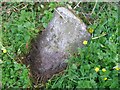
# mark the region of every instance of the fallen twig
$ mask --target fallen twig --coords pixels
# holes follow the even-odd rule
[[[66,20],[62,15],[56,8],[55,11],[66,21],[64,22],[68,22]]]
[[[76,9],[79,5],[81,1],[79,1],[75,7],[72,9]]]
[[[81,11],[82,14],[86,19],[90,25],[92,25],[90,21],[88,20],[87,19],[86,15],[82,12]]]
[[[98,0],[96,0],[95,4],[92,10],[91,14],[91,16],[94,11],[96,7],[97,3]]]
[[[93,37],[92,39],[95,40],[93,39],[97,39],[106,35],[108,34],[105,33],[97,37]]]

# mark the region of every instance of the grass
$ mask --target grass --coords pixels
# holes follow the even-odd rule
[[[118,68],[113,68],[119,63],[118,60],[118,48],[119,44],[118,39],[119,41],[118,30],[118,8],[116,4],[114,3],[97,3],[93,12],[92,11],[94,7],[95,3],[80,3],[79,7],[76,7],[75,10],[78,15],[88,26],[89,29],[90,27],[93,31],[94,30],[92,34],[92,38],[84,48],[78,48],[78,55],[73,56],[69,57],[68,62],[69,64],[67,68],[62,75],[56,75],[45,84],[44,86],[49,89],[52,88],[74,88],[72,87],[81,88],[118,88],[119,86],[118,79],[118,75],[119,71]],[[48,4],[43,3],[39,4],[40,3],[6,3],[6,4],[2,6],[7,8],[3,8],[2,15],[2,30],[1,34],[2,40],[0,41],[1,55],[0,64],[2,67],[2,85],[3,89],[6,89],[11,87],[16,88],[24,88],[35,87],[32,84],[31,80],[29,77],[30,73],[28,67],[25,66],[22,62],[23,59],[24,61],[24,56],[29,52],[30,48],[30,43],[32,39],[36,37],[38,33],[46,27],[48,23],[51,19],[53,15],[54,8],[61,5],[66,6],[70,6],[74,8],[76,4],[74,3],[46,3]],[[41,83],[35,86],[37,87],[41,87]],[[92,12],[92,15],[89,14]]]

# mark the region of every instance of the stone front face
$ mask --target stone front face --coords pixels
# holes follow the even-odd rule
[[[48,25],[48,27],[41,33],[33,44],[32,48],[29,55],[29,62],[31,70],[33,74],[37,74],[41,79],[41,81],[45,82],[47,80],[52,76],[57,73],[62,71],[66,68],[67,64],[65,62],[69,55],[74,53],[77,52],[77,48],[80,47],[80,48],[83,47],[82,41],[83,42],[84,40],[88,40],[90,39],[90,35],[87,31],[86,29],[86,25],[71,12],[67,9],[63,7],[57,7],[59,8],[55,9],[54,16],[53,18]]]

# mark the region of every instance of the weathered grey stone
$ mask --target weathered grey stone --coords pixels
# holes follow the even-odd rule
[[[33,44],[32,48],[29,55],[29,62],[31,70],[33,74],[37,74],[37,76],[39,76],[41,81],[45,82],[47,80],[54,74],[59,72],[65,69],[67,65],[65,62],[69,55],[74,53],[76,52],[78,47],[83,47],[82,41],[87,40],[90,38],[90,34],[88,33],[86,29],[86,25],[70,11],[67,9],[63,7],[57,7],[59,8],[55,9],[54,16],[52,20],[50,22],[47,28],[41,33]]]

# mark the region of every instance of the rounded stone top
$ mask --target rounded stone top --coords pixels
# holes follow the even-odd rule
[[[73,18],[77,20],[79,20],[71,11],[64,7],[58,7],[57,9],[58,13],[57,11],[58,15],[59,13],[63,16]]]

